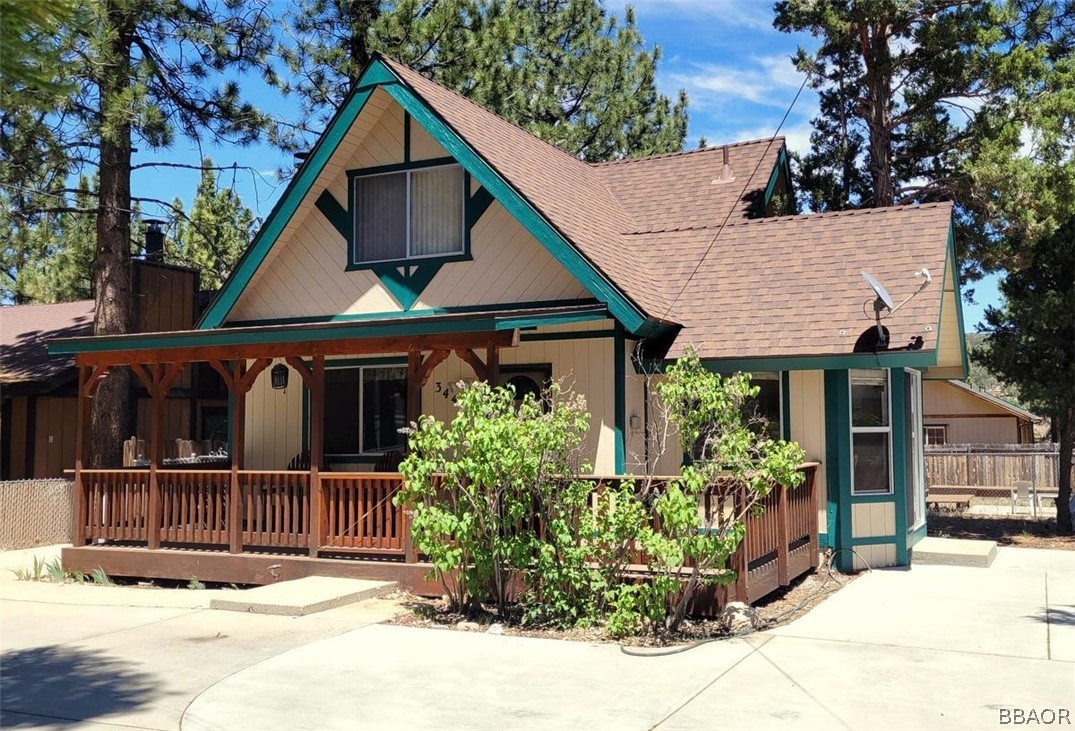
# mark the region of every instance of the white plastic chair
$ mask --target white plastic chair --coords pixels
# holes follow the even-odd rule
[[[1027,499],[1030,503],[1033,517],[1036,517],[1037,511],[1037,496],[1031,481],[1026,481],[1021,480],[1014,481],[1011,493],[1012,495],[1012,512],[1014,515],[1017,500]]]

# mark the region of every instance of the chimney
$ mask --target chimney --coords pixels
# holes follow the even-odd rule
[[[722,149],[723,155],[723,163],[720,177],[712,181],[715,184],[724,184],[732,182],[735,180],[735,176],[733,175],[729,160],[729,150],[728,145],[724,145]]]
[[[158,220],[150,219],[145,221],[146,225],[145,242],[145,252],[144,257],[146,261],[160,262],[164,262],[164,233],[162,227],[165,222]]]

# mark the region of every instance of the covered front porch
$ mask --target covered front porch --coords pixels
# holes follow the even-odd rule
[[[595,441],[594,449],[624,456],[634,435],[625,426],[624,389],[613,384],[614,370],[600,352],[626,351],[602,308],[587,305],[553,309],[500,311],[493,316],[472,313],[397,321],[389,334],[379,322],[226,328],[212,331],[74,339],[55,344],[55,351],[73,353],[79,373],[74,502],[74,547],[64,552],[65,565],[74,570],[103,569],[108,575],[216,581],[255,584],[314,574],[396,579],[416,593],[441,592],[425,578],[430,569],[411,543],[410,511],[393,500],[402,483],[395,449],[383,453],[380,462],[355,470],[357,456],[326,455],[326,412],[342,395],[326,387],[327,373],[347,362],[390,361],[405,369],[405,413],[392,413],[382,431],[415,421],[422,412],[445,418],[451,397],[429,381],[451,383],[464,369],[475,378],[498,384],[503,359],[510,374],[544,368],[548,378],[569,374],[584,387],[599,382],[611,399],[591,387],[596,439],[611,435],[615,445]],[[731,593],[742,600],[756,600],[818,565],[818,498],[814,480],[817,464],[803,465],[807,483],[794,491],[780,487],[767,498],[765,513],[749,519],[747,538],[733,562],[741,577]],[[197,363],[213,368],[227,389],[229,405],[227,462],[180,464],[166,458],[165,403],[170,389]],[[112,370],[128,367],[151,396],[151,416],[144,463],[126,467],[90,467],[89,410],[96,392]],[[249,468],[249,429],[264,429],[274,418],[264,402],[273,369],[288,368],[293,388],[302,387],[304,439],[299,450],[290,442],[275,454],[291,454],[288,464],[261,462]],[[628,470],[621,468],[593,477],[595,495]],[[290,412],[276,421],[294,421],[298,415]],[[251,416],[252,397],[263,400]]]

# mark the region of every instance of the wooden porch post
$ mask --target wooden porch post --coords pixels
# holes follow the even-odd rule
[[[231,476],[229,494],[228,524],[229,552],[235,554],[242,552],[241,500],[241,488],[239,472],[242,468],[245,443],[245,409],[246,393],[242,386],[242,379],[245,372],[245,361],[240,361],[232,367],[232,381],[229,385],[233,403],[231,430]]]
[[[408,354],[406,403],[406,418],[408,425],[417,422],[421,411],[421,386],[419,382],[420,377],[419,373],[422,362],[422,356],[420,351],[411,348]]]
[[[82,474],[86,449],[90,441],[87,433],[89,425],[88,414],[89,399],[87,388],[91,368],[78,365],[78,386],[76,410],[76,423],[73,510],[73,545],[78,546],[86,545],[86,529],[88,520],[86,493]]]
[[[780,586],[787,586],[789,582],[789,535],[788,512],[788,487],[781,484],[774,488],[778,491],[777,500],[777,532],[778,536],[777,545],[777,577]]]
[[[308,539],[309,553],[311,557],[317,557],[324,533],[323,498],[319,475],[323,460],[324,433],[325,367],[325,356],[318,355],[313,357],[310,390],[310,528]]]
[[[499,351],[498,347],[494,345],[490,345],[487,350],[486,369],[486,379],[490,386],[494,386],[498,385],[499,379]]]
[[[163,456],[162,432],[163,428],[163,397],[160,379],[160,366],[154,369],[154,383],[146,384],[151,396],[150,462],[149,489],[146,522],[147,545],[150,550],[160,548],[161,524],[161,497],[157,471]]]

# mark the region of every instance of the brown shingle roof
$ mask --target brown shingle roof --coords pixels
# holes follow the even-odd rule
[[[705,359],[850,354],[859,335],[872,324],[872,292],[859,273],[865,269],[881,280],[898,303],[922,282],[912,274],[923,267],[930,270],[934,283],[883,323],[891,330],[891,346],[905,346],[915,334],[923,337],[923,348],[935,350],[952,206],[946,203],[740,221],[726,226],[714,243],[718,226],[641,235],[653,253],[644,265],[673,289],[690,279],[668,316],[684,326],[668,356],[677,358],[689,345]]]
[[[585,163],[395,61],[382,57],[386,65],[545,217],[587,259],[623,293],[650,315],[666,307],[664,287],[637,263],[636,240],[623,234],[672,225],[689,225],[723,219],[731,205],[738,205],[738,216],[746,215],[751,203],[736,203],[748,175],[757,169],[745,198],[754,199],[759,184],[763,192],[784,139],[731,146],[730,150],[733,172],[739,177],[731,184],[713,185],[712,180],[720,175],[722,164],[720,147],[597,165]]]
[[[669,355],[675,358],[690,344],[706,358],[850,354],[858,335],[873,321],[862,310],[872,297],[859,272],[866,269],[885,282],[898,301],[917,286],[911,273],[925,266],[937,277],[932,286],[886,321],[893,347],[905,344],[913,335],[922,335],[925,349],[935,348],[951,209],[950,203],[763,219],[755,218],[784,143],[783,137],[728,145],[734,182],[717,183],[723,163],[722,146],[599,164],[587,164],[386,57],[384,62],[607,279],[652,318],[684,325]]]
[[[718,182],[723,166],[723,147],[712,147],[643,158],[635,158],[593,166],[624,208],[630,211],[636,223],[632,233],[658,231],[720,223],[731,213],[734,221],[758,215],[770,176],[778,161],[784,137],[728,144],[729,164],[734,179],[729,182]]]
[[[66,303],[0,307],[0,382],[6,385],[34,383],[47,385],[73,365],[72,358],[48,356],[47,341],[56,338],[86,335],[92,332],[95,303],[92,299]]]

